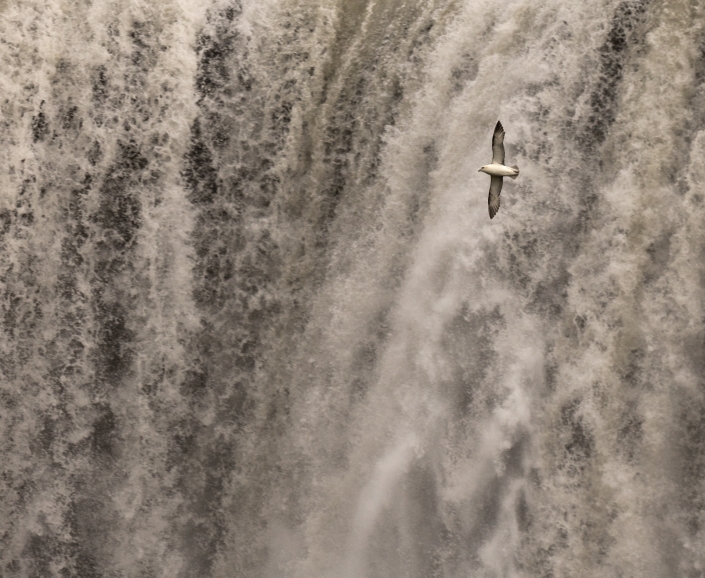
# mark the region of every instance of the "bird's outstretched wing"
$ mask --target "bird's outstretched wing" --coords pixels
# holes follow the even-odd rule
[[[494,218],[500,207],[500,195],[503,183],[503,177],[497,176],[491,176],[491,182],[488,199],[489,213],[490,218]]]
[[[503,142],[505,133],[502,125],[500,121],[498,121],[495,127],[493,135],[492,144],[493,158],[492,163],[504,164],[505,154]]]

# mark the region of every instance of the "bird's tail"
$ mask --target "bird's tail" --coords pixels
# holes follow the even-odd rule
[[[516,165],[509,167],[516,170],[516,174],[512,175],[510,175],[510,178],[515,179],[516,179],[519,174],[519,167]]]

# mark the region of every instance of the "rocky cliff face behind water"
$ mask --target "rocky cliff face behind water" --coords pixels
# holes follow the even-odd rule
[[[700,3],[632,0],[597,2],[367,2],[294,0],[186,2],[36,2],[0,5],[0,445],[0,575],[5,577],[372,578],[378,577],[701,576],[705,567],[705,340],[704,311],[705,15]],[[521,177],[504,185],[500,214],[490,222],[487,213],[488,178],[476,170],[491,159],[490,137],[497,118],[506,126],[507,163],[521,166]]]

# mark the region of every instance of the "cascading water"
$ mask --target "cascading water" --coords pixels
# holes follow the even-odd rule
[[[0,235],[0,577],[362,578],[367,577],[696,577],[705,575],[705,169],[705,5],[694,0],[498,1],[304,0],[22,1],[0,3],[1,160]],[[498,118],[505,124],[508,161],[521,167],[520,178],[505,185],[497,218],[487,215],[488,178],[476,170],[491,160],[490,137]]]

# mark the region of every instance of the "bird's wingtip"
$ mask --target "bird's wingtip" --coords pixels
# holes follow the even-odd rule
[[[498,195],[496,198],[490,198],[488,201],[488,206],[490,219],[493,219],[499,210],[500,206],[500,199]]]

